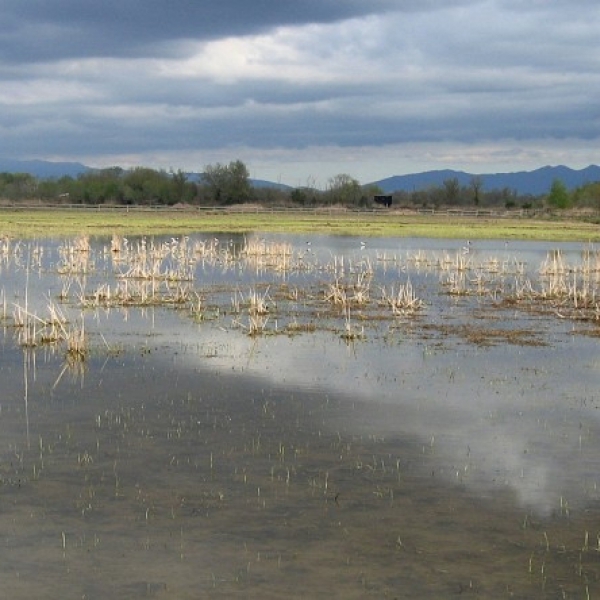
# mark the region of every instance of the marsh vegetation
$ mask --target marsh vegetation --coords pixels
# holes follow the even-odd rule
[[[598,486],[597,344],[600,333],[600,252],[593,244],[474,241],[219,233],[166,236],[125,236],[119,232],[106,237],[0,238],[0,374],[3,384],[0,406],[0,477],[3,585],[10,598],[52,598],[341,597],[446,597],[462,593],[485,597],[594,597],[600,588],[600,493]]]

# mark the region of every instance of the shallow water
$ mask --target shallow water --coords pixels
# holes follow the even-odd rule
[[[85,360],[67,362],[62,345],[20,346],[11,306],[25,303],[40,316],[65,285],[57,242],[40,241],[44,257],[34,266],[29,248],[3,258],[0,284],[6,304],[0,348],[0,551],[3,588],[9,598],[386,597],[446,597],[462,593],[483,597],[594,597],[599,591],[600,522],[599,515],[598,324],[564,316],[565,308],[501,303],[491,293],[448,295],[440,269],[412,259],[418,251],[431,257],[463,255],[462,244],[448,240],[361,240],[353,238],[268,236],[264,242],[289,242],[304,266],[285,270],[240,259],[243,237],[220,242],[236,249],[236,261],[211,258],[196,264],[192,285],[204,298],[202,318],[184,306],[93,306],[82,314],[75,291],[117,281],[108,240],[93,240],[89,271],[67,275],[74,280],[61,306],[71,323],[84,322],[89,348]],[[580,265],[582,245],[475,242],[467,254],[480,265],[492,258],[523,266],[527,276],[536,277],[549,251],[560,248],[566,264]],[[361,335],[344,340],[347,315],[322,298],[336,278],[357,279],[370,262],[370,302],[351,308],[350,323]],[[417,314],[390,316],[377,300],[378,289],[410,280],[426,304]],[[263,334],[247,336],[247,307],[236,310],[232,297],[248,297],[252,288],[264,291],[271,307]],[[505,330],[523,331],[518,339],[501,335]],[[502,274],[510,290],[517,274]],[[312,327],[285,328],[292,322]],[[343,263],[344,274],[330,265]]]

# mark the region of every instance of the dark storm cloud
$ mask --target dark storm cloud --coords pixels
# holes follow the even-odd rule
[[[189,40],[208,40],[222,37],[256,34],[278,26],[314,23],[327,23],[388,10],[405,5],[406,9],[413,9],[419,3],[388,0],[371,0],[367,2],[356,0],[258,0],[251,2],[244,0],[200,1],[184,0],[105,0],[98,2],[83,0],[8,0],[2,3],[3,24],[0,28],[0,56],[2,60],[21,61],[44,61],[63,58],[102,56],[118,57],[131,56],[156,56],[176,51],[175,42]]]

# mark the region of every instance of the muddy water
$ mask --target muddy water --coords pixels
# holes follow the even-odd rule
[[[249,337],[225,312],[231,293],[218,286],[239,271],[213,266],[194,282],[222,312],[216,318],[212,307],[202,321],[167,307],[89,310],[85,316],[90,348],[85,361],[68,363],[61,349],[20,347],[10,315],[5,318],[0,354],[0,569],[3,593],[8,598],[159,598],[238,597],[441,598],[464,594],[483,598],[596,597],[600,570],[598,342],[595,325],[488,303],[487,298],[452,297],[440,292],[438,275],[414,271],[409,274],[429,303],[421,316],[357,320],[365,334],[351,342],[342,339],[343,317],[333,318],[309,301],[293,309],[295,319],[322,320],[328,326],[283,336],[284,310],[280,299],[264,335]],[[360,240],[310,238],[310,258],[318,265],[334,254],[362,258],[368,252],[404,252],[393,239],[360,247]],[[332,277],[323,271],[280,274],[243,270],[242,280],[271,286],[322,285]],[[45,296],[32,290],[59,290],[60,280],[50,265],[34,277],[29,273],[30,302],[43,306]],[[23,270],[7,260],[0,280],[8,299],[23,298]],[[406,281],[407,266],[395,264],[376,268],[380,281]],[[526,245],[516,250],[534,272],[548,249]],[[495,335],[506,327],[527,332],[519,339]],[[476,339],[465,334],[464,324],[488,333]],[[109,276],[97,264],[93,276],[100,280]]]

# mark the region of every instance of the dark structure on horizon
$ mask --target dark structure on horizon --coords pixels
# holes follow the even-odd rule
[[[392,195],[375,195],[374,198],[374,202],[382,205],[389,208],[392,204]]]

